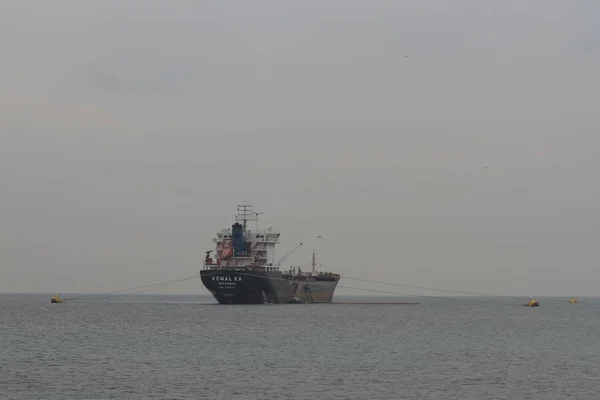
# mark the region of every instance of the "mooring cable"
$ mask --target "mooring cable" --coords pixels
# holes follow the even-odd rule
[[[137,294],[160,288],[168,286],[184,281],[194,278],[198,277],[197,273],[194,275],[180,279],[166,281],[152,284],[125,289],[117,290],[109,292],[100,293],[83,297],[79,297],[64,299],[66,301],[78,301],[95,300],[99,299],[121,297],[123,296]],[[133,290],[137,290],[138,289],[145,289],[138,291],[129,293],[117,294],[114,293],[118,293]]]
[[[346,279],[371,283],[381,284],[394,286],[412,288],[433,291],[437,291],[451,293],[480,296],[493,297],[499,297],[498,295],[486,294],[482,293],[453,290],[442,289],[411,285],[394,283],[392,282],[388,282],[378,281],[361,278],[350,277],[346,276],[342,276],[343,279]]]
[[[461,298],[445,297],[438,296],[422,295],[410,294],[387,291],[354,287],[343,285],[338,284],[336,287],[376,293],[398,295],[396,296],[413,297],[430,298],[454,301],[463,301],[467,302],[480,303],[485,302],[480,300],[473,300]],[[234,271],[236,274],[255,277],[268,278],[272,280],[288,281],[288,282],[292,281],[289,279],[263,275],[237,271]],[[329,287],[332,286],[325,283],[319,283],[314,281],[309,283],[310,286],[325,286]],[[343,275],[340,279],[344,279]],[[214,273],[208,273],[212,275]]]
[[[115,298],[130,295],[138,294],[165,287],[194,278],[198,278],[200,274],[196,274],[184,278],[160,282],[152,284],[127,288],[80,297],[66,298],[65,301],[77,301],[96,300],[108,298]],[[345,279],[363,282],[425,290],[477,296],[496,297],[501,296],[481,293],[444,289],[380,281],[341,275],[340,280]],[[485,303],[483,300],[468,299],[457,297],[449,297],[429,295],[410,294],[391,291],[356,287],[337,284],[335,288],[341,288],[367,292],[408,297],[428,298],[455,301],[459,301],[475,303]],[[253,273],[244,272],[237,270],[231,270],[239,275],[249,276],[291,282],[289,278],[269,276]],[[331,286],[330,284],[313,281],[308,284],[312,286]],[[205,274],[203,276],[220,274],[226,270],[212,271]],[[136,292],[122,293],[133,290]]]

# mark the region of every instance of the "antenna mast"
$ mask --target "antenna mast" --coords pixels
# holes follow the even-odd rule
[[[258,221],[259,215],[264,214],[261,212],[250,212],[255,216],[256,226],[256,232],[258,232]]]
[[[238,213],[236,217],[236,222],[243,222],[243,229],[245,233],[248,221],[258,221],[258,217],[257,213],[252,212],[252,204],[247,204],[245,200],[244,204],[238,204],[237,209]],[[254,218],[252,217],[253,213],[256,217]]]
[[[313,247],[312,258],[312,274],[315,275],[316,267],[316,261],[315,257],[316,247],[316,243]],[[323,237],[319,235],[318,237],[317,235],[317,239],[321,239]]]

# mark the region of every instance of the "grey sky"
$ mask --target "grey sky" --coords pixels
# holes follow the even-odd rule
[[[32,2],[5,0],[0,7],[0,188],[0,292],[103,292],[197,274],[215,231],[229,222],[238,202],[252,202],[264,221],[282,230],[281,255],[301,240],[309,245],[322,234],[319,261],[343,275],[447,289],[511,295],[600,295],[597,245],[600,219],[597,151],[600,140],[600,8],[597,1],[352,1],[87,1]],[[169,288],[171,292],[206,293],[199,279]],[[342,280],[340,285],[413,293],[421,292]],[[309,264],[310,246],[288,258],[288,262]],[[338,294],[354,292],[340,287]]]

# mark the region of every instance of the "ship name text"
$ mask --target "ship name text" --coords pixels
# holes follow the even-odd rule
[[[242,277],[238,276],[233,277],[229,276],[213,276],[212,279],[212,281],[216,281],[233,282],[238,282],[242,280]]]

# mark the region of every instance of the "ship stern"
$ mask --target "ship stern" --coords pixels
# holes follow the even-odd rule
[[[269,292],[268,277],[255,274],[250,274],[239,271],[222,269],[223,270],[201,270],[200,275],[203,284],[206,288],[213,296],[219,304],[264,304],[269,302],[268,295]]]

